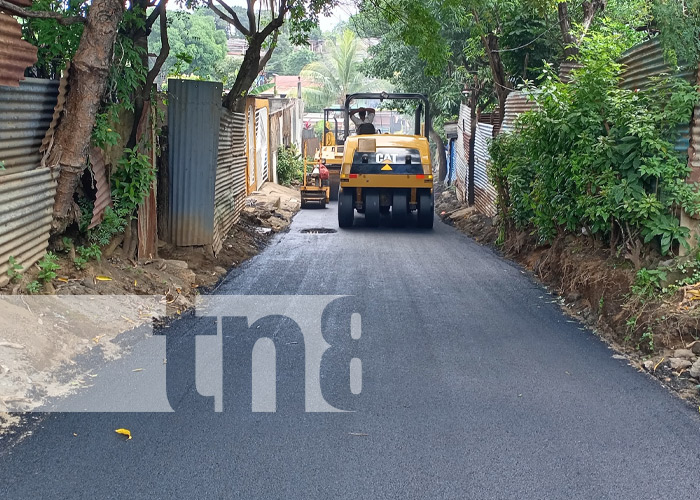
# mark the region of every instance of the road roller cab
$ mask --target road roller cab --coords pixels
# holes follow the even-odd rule
[[[346,137],[340,177],[338,216],[339,226],[343,228],[352,226],[354,222],[354,212],[364,213],[366,226],[378,226],[382,215],[390,213],[393,226],[404,226],[412,219],[411,213],[416,211],[418,227],[433,228],[433,177],[428,138],[430,123],[428,102],[425,96],[416,94],[363,93],[347,95],[345,106],[345,130],[350,130],[350,114],[357,111],[351,108],[353,101],[364,100],[383,102],[389,100],[416,101],[413,128],[407,133],[380,134],[362,134],[364,122],[356,127],[359,133]]]

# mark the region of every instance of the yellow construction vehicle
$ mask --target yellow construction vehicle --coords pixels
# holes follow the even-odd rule
[[[382,102],[388,100],[416,101],[414,134],[377,134],[372,124],[367,122],[358,125],[357,134],[346,137],[340,177],[340,189],[338,207],[338,221],[341,228],[351,227],[354,222],[354,212],[364,213],[366,226],[375,227],[379,225],[382,214],[391,213],[392,225],[405,226],[415,210],[418,227],[433,228],[434,208],[433,178],[428,138],[430,127],[429,105],[426,97],[420,94],[396,94],[384,93],[364,93],[348,95],[345,102],[345,130],[350,131],[350,116],[359,110],[351,110],[352,102],[360,99]],[[364,108],[360,108],[360,116],[364,119]]]
[[[342,120],[345,113],[345,108],[324,108],[323,118],[324,128],[320,149],[315,152],[315,160],[324,164],[328,169],[330,176],[329,180],[330,186],[330,200],[337,201],[340,182],[340,172],[343,159],[345,132],[339,129],[339,119]]]
[[[314,162],[311,169],[309,165],[306,148],[305,146],[304,151],[303,183],[300,187],[301,199],[301,209],[308,208],[314,206],[324,208],[329,201],[330,192],[329,173],[328,169],[319,161]]]

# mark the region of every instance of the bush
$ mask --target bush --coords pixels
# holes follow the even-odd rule
[[[498,208],[505,228],[534,228],[541,241],[550,241],[562,232],[587,233],[630,249],[657,238],[662,253],[667,253],[674,243],[687,244],[688,229],[679,225],[677,212],[680,207],[692,214],[700,213],[700,201],[692,185],[685,182],[690,169],[674,147],[679,125],[687,125],[698,98],[697,89],[679,78],[667,77],[656,80],[648,89],[631,91],[619,88],[621,66],[614,61],[619,54],[609,36],[592,32],[581,49],[580,58],[583,68],[574,72],[572,84],[562,84],[551,69],[545,70],[540,88],[528,90],[537,104],[537,109],[520,116],[518,134],[499,136],[490,147],[492,159],[490,174],[498,193]]]
[[[303,163],[302,158],[295,145],[291,145],[293,146],[280,148],[277,153],[277,172],[279,183],[285,185],[289,186],[293,180],[302,181]]]

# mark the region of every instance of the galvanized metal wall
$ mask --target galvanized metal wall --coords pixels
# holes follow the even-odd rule
[[[488,149],[490,142],[493,138],[494,126],[489,124],[479,123],[477,126],[474,144],[474,204],[478,211],[488,216],[496,216],[496,191],[489,179],[487,170],[490,163],[490,157]]]
[[[259,189],[269,178],[269,160],[268,156],[269,152],[269,135],[268,108],[261,108],[256,110],[255,115],[256,143],[256,170],[257,174],[256,179],[257,182],[256,189]]]
[[[504,119],[499,132],[515,132],[515,122],[520,115],[535,108],[535,103],[529,99],[523,92],[515,91],[509,94],[506,100],[504,115]]]
[[[246,141],[247,171],[247,194],[249,194],[257,188],[256,177],[256,150],[255,143],[256,139],[255,116],[255,103],[254,99],[248,99],[246,106]]]
[[[456,152],[455,159],[455,183],[458,200],[462,202],[467,202],[468,184],[468,174],[469,148],[471,136],[471,110],[467,105],[461,104],[458,122],[458,136],[455,142],[455,148]]]
[[[214,241],[215,186],[220,123],[222,110],[221,99],[223,88],[222,83],[170,79],[168,83],[169,171],[169,200],[168,225],[171,242],[179,246],[212,245]]]
[[[216,254],[222,249],[224,239],[231,228],[238,220],[245,205],[246,189],[245,121],[245,114],[232,112],[224,110],[221,117],[219,136],[215,190],[215,219],[213,249]]]
[[[9,257],[13,256],[19,264],[26,269],[38,261],[45,253],[48,243],[56,185],[51,172],[48,168],[40,168],[39,146],[50,123],[58,92],[58,82],[28,78],[20,83],[19,87],[0,86],[0,160],[4,161],[5,169],[0,171],[0,287],[8,282],[7,274]]]
[[[673,74],[692,83],[696,83],[696,72],[688,67],[680,72],[668,65],[664,58],[663,49],[659,40],[655,38],[638,45],[625,52],[619,61],[624,67],[622,75],[621,87],[629,90],[642,89],[646,88],[651,84],[652,78],[667,74]],[[689,145],[690,123],[678,127],[679,138],[675,148],[682,155],[687,154]]]

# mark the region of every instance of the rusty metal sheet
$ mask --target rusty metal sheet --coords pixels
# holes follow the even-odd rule
[[[509,94],[506,100],[504,115],[504,119],[501,126],[499,133],[506,132],[515,132],[515,123],[518,117],[522,114],[533,109],[535,105],[534,101],[530,100],[527,95],[522,92],[516,91]]]
[[[216,254],[221,250],[227,234],[231,228],[239,219],[245,204],[246,193],[245,114],[232,112],[224,110],[221,117],[219,132],[219,145],[218,149],[215,192],[215,220],[213,249]]]
[[[178,246],[212,245],[214,236],[214,213],[215,185],[218,144],[218,133],[222,108],[221,99],[223,88],[222,83],[185,80],[169,79],[168,85],[169,200],[168,215],[168,232],[172,243]]]
[[[157,257],[158,243],[157,183],[157,179],[154,179],[150,191],[138,208],[137,226],[138,238],[137,256],[140,261]],[[147,146],[146,144],[156,145],[156,134],[155,130],[156,112],[155,108],[151,106],[151,102],[147,101],[144,106],[141,117],[137,126],[137,138],[139,138],[139,152],[149,156],[150,163],[153,169],[157,168],[156,148]],[[147,137],[149,143],[143,142],[142,137]],[[99,189],[97,199],[100,200]],[[98,206],[96,201],[95,206]]]
[[[649,86],[652,78],[667,74],[676,76],[692,83],[696,83],[695,69],[686,65],[680,70],[673,68],[665,61],[663,48],[657,37],[631,48],[623,54],[618,62],[623,65],[621,87],[630,90],[643,89]],[[679,126],[677,131],[679,138],[675,145],[676,151],[685,157],[689,147],[690,123]]]
[[[17,87],[19,85],[19,81],[24,79],[24,72],[26,68],[32,66],[37,60],[37,47],[23,40],[21,36],[21,26],[14,18],[6,14],[0,13],[0,85]]]
[[[52,120],[53,110],[57,101],[58,89],[58,81],[27,78],[17,87],[0,87],[0,146],[1,158],[5,163],[5,170],[0,170],[0,176],[7,175],[34,169],[40,165],[41,157],[39,150],[46,131]]]
[[[559,78],[562,83],[571,83],[572,73],[574,70],[582,67],[580,64],[572,61],[568,61],[561,63],[559,70]]]

